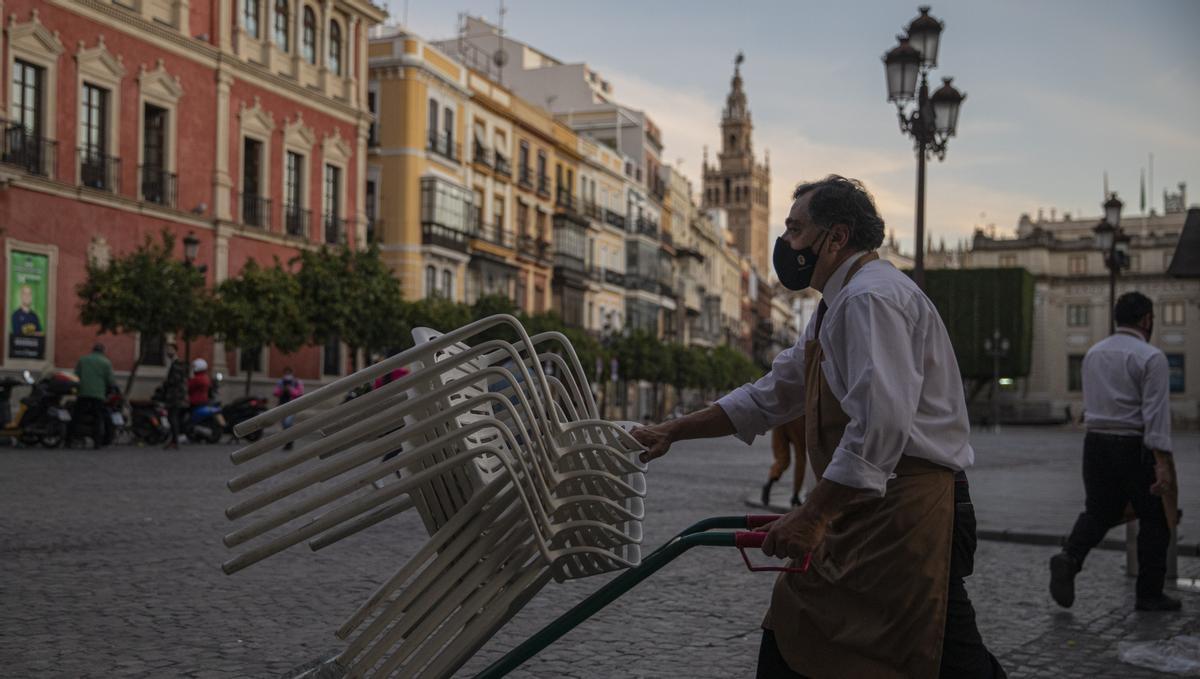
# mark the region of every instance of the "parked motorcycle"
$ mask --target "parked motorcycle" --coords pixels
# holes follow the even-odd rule
[[[210,401],[203,405],[192,407],[188,416],[183,423],[182,432],[189,440],[206,442],[212,444],[219,443],[227,427],[227,423],[220,404],[217,399],[220,385],[223,380],[223,375],[218,372],[215,376],[215,380],[209,391]]]
[[[4,424],[0,436],[15,439],[26,445],[42,445],[48,448],[56,448],[63,444],[68,434],[71,417],[69,409],[64,406],[62,399],[76,392],[78,385],[78,378],[70,372],[58,370],[45,373],[41,378],[35,381],[30,372],[25,370],[20,381],[10,378],[0,379],[0,397],[3,401]],[[32,386],[30,394],[21,399],[16,416],[12,416],[9,401],[12,389],[23,384]]]
[[[233,431],[234,427],[240,423],[267,411],[269,407],[267,399],[256,396],[245,396],[237,399],[222,408],[222,413],[227,423],[226,431],[235,439],[237,438]],[[245,437],[250,442],[256,441],[263,435],[261,430],[252,433]]]

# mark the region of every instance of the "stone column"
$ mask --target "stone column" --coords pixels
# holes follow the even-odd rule
[[[356,240],[360,247],[365,248],[367,244],[365,238],[366,222],[365,199],[365,186],[367,179],[367,144],[369,133],[369,124],[360,117],[357,126],[356,142],[354,148],[354,161],[356,169],[355,194],[355,210],[354,217],[356,225]],[[378,185],[375,191],[379,191]]]
[[[318,86],[322,94],[328,94],[328,36],[330,24],[332,2],[328,0],[321,0],[320,7],[319,25],[317,33],[317,41],[316,58],[318,69]]]
[[[232,221],[231,192],[233,185],[229,170],[229,155],[231,147],[230,117],[231,113],[231,87],[234,77],[219,64],[216,74],[217,82],[216,141],[215,145],[216,151],[213,180],[214,189],[213,200],[213,214],[216,220]]]
[[[175,9],[178,29],[184,37],[191,37],[190,28],[190,9],[188,0],[176,0],[175,5]]]
[[[225,52],[229,52],[233,51],[233,40],[231,20],[231,13],[236,11],[237,0],[219,0],[216,4],[218,17],[217,38],[217,43],[221,51]]]

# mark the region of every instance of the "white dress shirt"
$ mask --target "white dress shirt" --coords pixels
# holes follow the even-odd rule
[[[850,420],[823,477],[844,485],[882,494],[902,454],[922,458],[957,471],[973,465],[974,454],[968,440],[969,428],[962,382],[949,336],[933,304],[905,274],[883,259],[866,263],[847,283],[846,274],[861,253],[842,263],[826,284],[822,295],[828,306],[817,338],[825,356],[821,368],[829,387]],[[771,371],[754,383],[743,385],[716,402],[733,422],[738,437],[748,443],[771,428],[805,414],[804,343],[812,339],[817,321],[815,315],[796,345],[781,352],[773,362]]]
[[[1135,330],[1119,328],[1115,333],[1094,345],[1086,354],[1082,364],[1082,379],[1085,425],[1088,431],[1142,436],[1145,447],[1168,452],[1172,450],[1169,396],[1169,373],[1167,361],[1163,352],[1149,343]]]

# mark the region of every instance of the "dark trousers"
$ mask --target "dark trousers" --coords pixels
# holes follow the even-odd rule
[[[1085,435],[1083,462],[1083,477],[1086,494],[1085,511],[1080,514],[1067,541],[1066,550],[1081,566],[1088,552],[1100,542],[1111,528],[1122,522],[1126,505],[1131,503],[1139,521],[1138,542],[1138,573],[1136,589],[1138,597],[1154,597],[1162,594],[1166,570],[1166,556],[1169,540],[1169,530],[1161,497],[1149,493],[1155,479],[1155,462],[1153,453],[1145,448],[1140,437],[1089,433]]]
[[[178,438],[181,432],[182,418],[187,416],[188,410],[186,407],[176,406],[167,406],[168,417],[168,421],[170,428],[170,443],[178,444]]]
[[[940,673],[940,679],[1006,679],[1007,675],[997,660],[986,648],[977,629],[974,609],[964,585],[964,579],[973,572],[976,543],[976,521],[966,476],[961,471],[955,475],[955,506],[949,582],[949,590]],[[758,660],[757,679],[805,679],[802,675],[790,668],[782,656],[773,633],[764,629]]]
[[[89,435],[93,440],[94,446],[98,448],[108,443],[109,414],[102,399],[81,396],[76,398],[74,410],[73,423],[78,435]]]

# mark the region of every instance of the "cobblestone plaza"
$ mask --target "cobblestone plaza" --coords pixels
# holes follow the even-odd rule
[[[0,450],[0,551],[6,573],[0,617],[0,675],[16,677],[282,677],[340,648],[332,632],[376,584],[418,549],[426,537],[415,515],[401,516],[318,554],[294,549],[228,578],[218,566],[228,556],[220,537],[230,529],[222,513],[231,496],[223,484],[232,472],[226,445],[172,451],[126,448],[102,450]],[[748,573],[734,551],[702,547],[680,558],[532,660],[513,677],[752,677],[761,621],[773,575]],[[1169,676],[1118,662],[1116,644],[1124,639],[1158,639],[1200,632],[1200,595],[1182,591],[1183,614],[1134,613],[1132,580],[1123,575],[1124,553],[1094,551],[1078,581],[1078,601],[1070,611],[1057,608],[1046,593],[1046,561],[1056,548],[981,541],[975,575],[966,582],[977,607],[982,635],[1013,677],[1142,677]],[[1000,434],[976,433],[977,467],[970,475],[981,529],[1066,533],[1083,502],[1078,470],[1080,433],[1056,429],[1011,429]],[[653,465],[648,478],[646,545],[657,546],[677,530],[704,516],[747,512],[744,501],[764,480],[771,452],[762,438],[750,449],[731,439],[682,445]],[[603,583],[596,578],[547,587],[463,669],[467,677]],[[1185,433],[1176,442],[1185,516],[1181,542],[1197,542],[1190,524],[1200,513],[1190,482],[1200,470],[1196,457],[1200,436]],[[1200,559],[1180,558],[1180,576],[1200,577]]]

